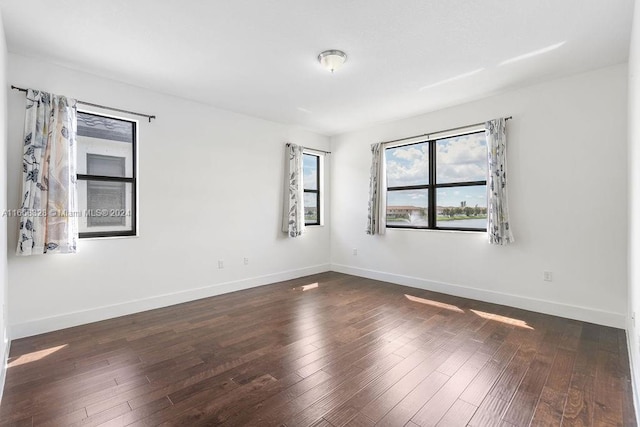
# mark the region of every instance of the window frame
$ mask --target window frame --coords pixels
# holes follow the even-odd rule
[[[92,111],[82,109],[78,109],[77,113],[102,117],[124,121],[131,123],[133,128],[132,155],[132,177],[118,177],[89,174],[76,174],[76,182],[81,180],[88,181],[118,182],[131,184],[131,230],[85,232],[79,232],[79,239],[122,237],[138,237],[138,205],[137,172],[138,164],[137,159],[138,155],[137,151],[138,141],[138,120]]]
[[[316,189],[309,189],[305,188],[304,177],[304,169],[302,174],[303,178],[303,210],[304,208],[304,194],[308,193],[312,194],[316,193],[317,220],[314,222],[307,222],[305,217],[305,226],[317,226],[322,225],[321,208],[321,191],[322,193],[321,184],[321,155],[317,153],[303,150],[303,165],[304,163],[304,156],[307,155],[312,156],[316,158]]]
[[[487,176],[485,180],[471,181],[467,181],[451,183],[437,183],[437,163],[436,154],[437,142],[445,139],[485,132],[479,129],[449,135],[438,135],[431,138],[428,134],[424,139],[404,144],[395,144],[391,146],[385,147],[385,163],[387,150],[402,147],[407,147],[419,144],[427,143],[429,156],[428,163],[428,183],[419,185],[401,186],[390,187],[386,184],[386,190],[387,202],[389,192],[407,190],[422,190],[426,189],[428,192],[428,204],[427,208],[428,218],[428,226],[386,224],[386,228],[393,229],[406,229],[429,230],[452,231],[486,232],[488,228],[452,227],[447,227],[437,226],[437,190],[441,188],[463,187],[474,186],[487,185]],[[387,178],[385,174],[385,183]],[[488,195],[487,197],[487,206],[488,204]]]

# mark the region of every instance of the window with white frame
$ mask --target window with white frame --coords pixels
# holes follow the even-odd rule
[[[136,162],[137,122],[98,114],[79,111],[77,115],[77,182],[78,204],[80,212],[79,221],[80,238],[98,237],[136,236]]]

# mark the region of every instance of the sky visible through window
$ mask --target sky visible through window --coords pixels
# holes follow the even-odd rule
[[[304,199],[303,203],[305,216],[305,224],[310,225],[314,225],[319,224],[319,205],[318,170],[319,158],[317,155],[307,154],[303,154],[303,177]]]
[[[450,183],[486,180],[487,164],[486,142],[484,132],[471,134],[440,140],[436,142],[436,161],[437,183]],[[428,142],[386,149],[387,186],[394,187],[428,184]],[[486,186],[472,186],[470,187],[460,187],[440,188],[436,193],[438,206],[461,206],[461,202],[466,202],[466,206],[487,207]],[[426,200],[426,190],[406,190],[389,195],[388,205],[425,206]]]
[[[310,189],[317,190],[317,157],[312,155],[305,154],[303,157],[303,185],[305,189]]]

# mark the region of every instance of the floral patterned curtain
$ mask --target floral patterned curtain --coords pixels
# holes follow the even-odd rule
[[[488,180],[488,219],[487,230],[489,242],[496,245],[507,245],[514,242],[514,239],[510,225],[507,198],[507,155],[506,150],[507,146],[505,118],[500,118],[486,122],[485,134],[487,142],[489,175]]]
[[[285,180],[282,231],[286,233],[291,237],[295,237],[299,236],[304,232],[305,224],[303,200],[304,192],[302,178],[303,180],[302,170],[303,154],[304,147],[293,144],[286,144],[285,169]]]
[[[26,110],[23,152],[23,182],[17,251],[17,255],[32,255],[50,253],[76,253],[78,235],[76,178],[76,100],[39,91],[28,89],[26,99]]]
[[[366,233],[370,235],[379,234],[385,234],[386,226],[386,178],[384,156],[384,147],[382,143],[376,143],[371,145],[372,158],[369,188],[368,217]]]

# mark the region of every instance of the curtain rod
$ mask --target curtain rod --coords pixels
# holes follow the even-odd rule
[[[135,115],[143,117],[148,118],[150,124],[152,119],[156,119],[156,115],[150,115],[122,109],[110,107],[98,104],[88,102],[79,100],[75,101],[79,104],[100,108],[123,113]],[[11,89],[17,90],[21,92],[27,92],[27,89],[11,85]]]
[[[330,151],[326,151],[313,148],[309,147],[304,147],[302,148],[307,149],[313,151],[314,151],[325,154],[331,154],[331,152]],[[292,144],[290,143],[286,143],[287,146],[289,146]]]
[[[326,151],[312,148],[308,147],[304,147],[307,149],[311,151],[313,151],[325,154],[331,154],[331,152],[330,151]]]
[[[429,133],[418,135],[411,136],[398,139],[380,142],[383,144],[387,144],[421,137],[427,137],[433,134],[448,132],[452,131],[459,130],[471,127],[485,124],[487,122],[481,122],[473,124],[447,129],[441,131]],[[505,121],[512,119],[512,115],[508,117],[505,117]]]

